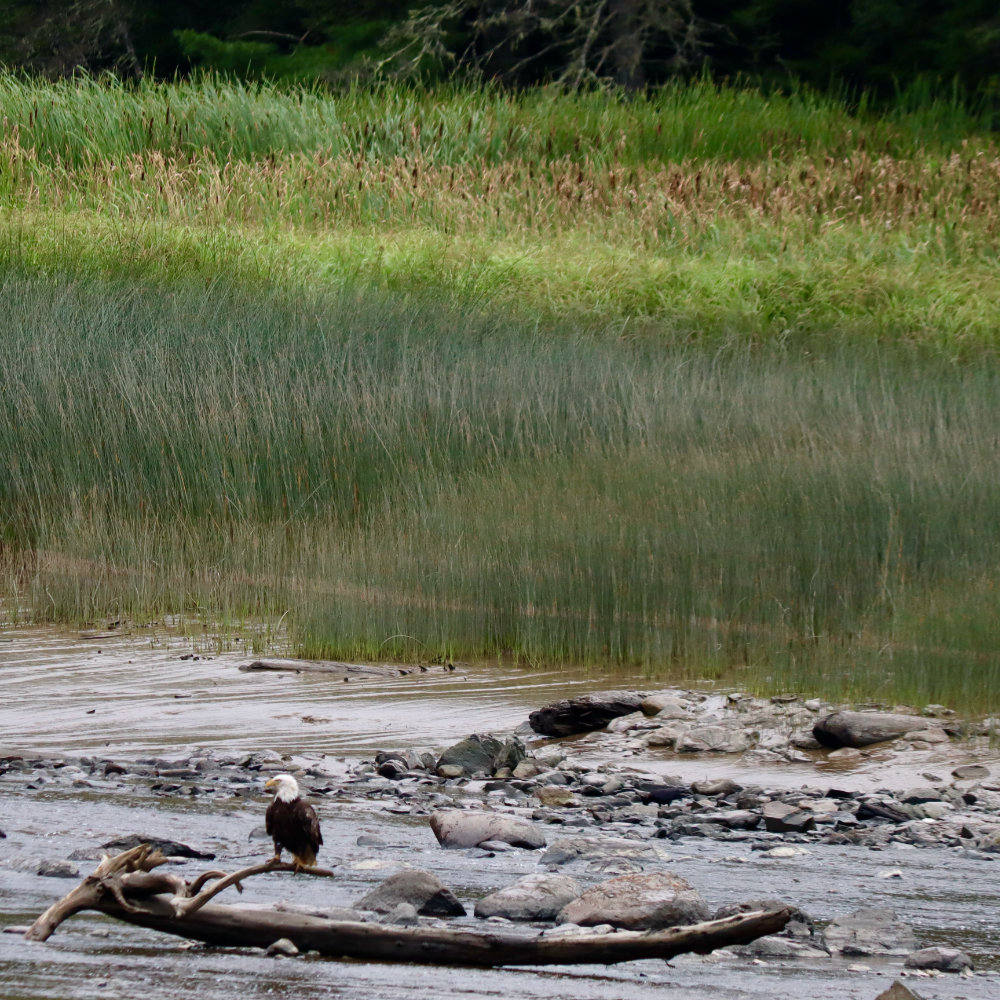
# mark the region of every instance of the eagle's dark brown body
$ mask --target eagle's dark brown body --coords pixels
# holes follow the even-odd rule
[[[315,866],[318,849],[323,842],[318,816],[312,806],[299,796],[288,800],[278,794],[266,809],[265,824],[267,833],[274,841],[275,857],[280,857],[282,849],[289,851],[297,864],[303,867]]]

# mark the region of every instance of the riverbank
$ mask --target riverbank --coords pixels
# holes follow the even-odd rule
[[[523,876],[555,869],[589,887],[620,875],[675,871],[692,884],[711,909],[764,897],[796,904],[820,928],[867,905],[887,905],[915,934],[916,943],[960,948],[972,955],[978,974],[962,983],[963,996],[985,1000],[998,990],[1000,930],[987,917],[999,911],[994,869],[1000,857],[961,830],[992,822],[989,784],[1000,772],[1000,755],[986,741],[882,745],[831,763],[827,751],[801,751],[806,760],[783,759],[759,746],[739,753],[679,752],[648,737],[680,723],[693,730],[738,717],[741,732],[766,733],[765,714],[789,737],[831,707],[810,699],[746,700],[677,689],[661,697],[666,718],[625,716],[609,730],[554,740],[528,735],[529,711],[566,696],[597,690],[600,678],[512,671],[501,677],[475,670],[353,675],[238,670],[255,657],[194,647],[186,637],[164,651],[131,649],[118,674],[108,668],[116,647],[130,640],[105,634],[64,647],[62,666],[36,634],[34,663],[4,664],[3,726],[17,741],[5,744],[0,789],[5,831],[0,917],[4,924],[26,924],[92,866],[103,845],[126,834],[169,838],[215,858],[181,860],[177,870],[191,876],[207,866],[233,870],[271,853],[263,828],[264,778],[278,770],[296,772],[322,817],[325,843],[320,861],[338,866],[335,881],[270,876],[253,880],[244,901],[325,907],[349,906],[397,870],[429,869],[454,891],[470,915],[478,900]],[[0,970],[30,1000],[65,1000],[69,978],[77,984],[73,999],[134,996],[138,976],[157,1000],[174,1000],[171,983],[226,973],[211,1000],[256,977],[291,985],[308,998],[326,988],[330,965],[308,958],[280,964],[253,952],[192,950],[144,931],[84,915],[69,922],[42,950],[0,935]],[[532,997],[552,988],[553,975],[580,996],[610,1000],[640,982],[681,1000],[694,1000],[710,988],[733,1000],[799,996],[803,991],[870,1000],[902,973],[904,956],[794,955],[786,951],[684,959],[616,968],[421,972],[405,989],[429,1000],[459,988],[474,997],[502,988]],[[517,728],[542,766],[534,777],[441,778],[427,761],[473,729],[508,735]],[[431,814],[457,808],[466,816],[484,810],[534,825],[547,841],[541,850],[442,849],[430,828]],[[403,996],[392,966],[337,965],[337,976],[385,1000]],[[75,726],[76,749],[38,753],[26,723],[18,731],[14,692],[31,697],[30,672],[41,686],[24,708],[37,719],[36,746],[52,747]],[[814,821],[801,829],[770,830],[762,818],[768,801],[808,808]],[[949,975],[910,982],[925,998],[953,997],[955,978]],[[961,720],[916,712],[913,725],[956,728]],[[991,772],[984,778],[955,778],[950,771],[965,764]],[[185,671],[202,671],[200,691],[186,690]],[[655,789],[681,789],[670,801],[655,802]],[[113,709],[117,735],[95,709]],[[911,803],[906,793],[919,786],[926,791]],[[386,725],[373,732],[376,711]],[[198,720],[215,717],[212,732]]]

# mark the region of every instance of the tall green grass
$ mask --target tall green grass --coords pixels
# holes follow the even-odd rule
[[[970,710],[995,707],[998,673],[995,574],[1000,548],[1000,447],[995,418],[998,377],[987,360],[956,366],[843,339],[813,353],[722,345],[713,350],[526,326],[515,319],[451,310],[371,290],[303,297],[237,285],[174,283],[167,287],[7,273],[0,326],[0,447],[8,463],[0,488],[8,600],[54,618],[183,610],[284,619],[302,652],[340,656],[516,656],[533,661],[619,664],[829,693],[945,701]]]
[[[398,84],[356,86],[337,92],[247,83],[209,76],[194,81],[125,83],[112,78],[81,77],[52,83],[6,73],[0,74],[0,118],[6,138],[16,135],[21,147],[34,149],[45,164],[77,169],[107,160],[118,162],[140,153],[157,152],[169,157],[210,154],[220,162],[321,151],[331,158],[347,155],[381,163],[416,156],[437,166],[571,159],[575,162],[635,165],[653,160],[767,160],[802,153],[840,157],[862,149],[902,158],[931,151],[946,156],[974,134],[987,135],[986,122],[954,100],[929,96],[892,114],[869,112],[864,104],[852,114],[844,100],[820,96],[805,89],[770,96],[752,88],[704,81],[667,86],[645,96],[599,92],[568,94],[549,88],[514,93],[492,88],[445,86],[430,90]]]

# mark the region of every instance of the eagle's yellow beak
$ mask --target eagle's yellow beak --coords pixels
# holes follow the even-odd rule
[[[277,779],[272,777],[266,781],[264,788],[268,789],[275,786],[277,783]]]

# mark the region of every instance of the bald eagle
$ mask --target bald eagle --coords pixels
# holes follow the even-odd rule
[[[276,788],[276,794],[266,811],[265,818],[266,832],[273,838],[275,851],[274,860],[280,860],[283,847],[291,853],[296,866],[304,868],[314,867],[319,846],[323,843],[318,817],[313,807],[301,797],[299,787],[294,777],[286,773],[272,776],[265,784],[265,788]]]

